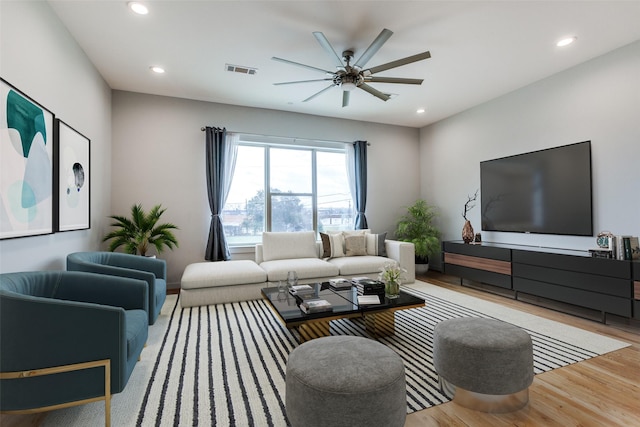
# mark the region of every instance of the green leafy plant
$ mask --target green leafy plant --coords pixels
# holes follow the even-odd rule
[[[118,228],[112,231],[103,238],[104,242],[111,240],[108,249],[110,251],[114,251],[121,246],[124,246],[124,252],[131,254],[138,254],[145,256],[151,245],[154,246],[158,254],[164,250],[165,246],[171,249],[178,247],[178,243],[174,235],[171,230],[179,228],[171,223],[158,224],[159,219],[166,209],[163,209],[160,204],[155,206],[146,214],[141,204],[134,204],[131,209],[131,217],[129,218],[123,216],[113,215],[109,217],[115,220],[111,225]]]
[[[440,232],[433,224],[433,220],[437,215],[437,211],[435,207],[428,204],[425,200],[419,199],[411,206],[407,208],[407,212],[398,222],[395,234],[397,240],[414,243],[415,249],[415,253],[416,259],[422,263],[428,263],[428,257],[437,253],[440,249]]]

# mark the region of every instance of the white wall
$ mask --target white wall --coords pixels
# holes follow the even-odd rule
[[[113,214],[126,215],[134,203],[142,203],[146,210],[159,203],[168,209],[163,216],[163,222],[173,222],[181,228],[175,233],[181,247],[176,250],[161,253],[168,263],[169,286],[176,287],[184,269],[190,263],[203,261],[210,218],[205,180],[204,135],[200,128],[206,125],[224,127],[231,131],[279,136],[343,141],[366,140],[371,144],[368,149],[368,199],[366,211],[369,227],[376,232],[393,232],[398,218],[419,195],[419,129],[327,118],[277,111],[234,106],[118,91],[114,91],[112,100],[113,128],[113,155],[112,198]],[[246,258],[253,259],[253,252],[246,254],[231,254],[234,259]]]
[[[421,129],[421,186],[423,197],[441,208],[440,222],[444,240],[460,240],[464,220],[461,215],[468,195],[472,195],[480,186],[479,162],[485,160],[588,140],[592,141],[593,198],[594,232],[605,230],[618,234],[640,235],[640,177],[639,173],[640,151],[640,41],[629,45],[445,120]],[[560,236],[490,232],[482,232],[483,241],[489,241],[550,247],[588,249],[596,246],[594,237]],[[480,203],[467,215],[476,231],[480,231]]]
[[[4,1],[0,1],[0,76],[48,109],[61,119],[91,140],[91,229],[0,241],[0,272],[8,272],[43,269],[65,269],[66,254],[74,251],[93,250],[99,247],[105,222],[105,216],[110,212],[111,136],[111,91],[80,48],[57,18],[47,2],[17,1]]]

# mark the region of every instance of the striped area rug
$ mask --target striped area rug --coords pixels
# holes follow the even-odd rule
[[[286,362],[288,355],[298,344],[295,336],[283,326],[267,304],[263,300],[181,309],[177,300],[171,310],[166,329],[146,387],[141,395],[135,425],[140,426],[216,425],[221,426],[288,426],[284,403]],[[439,390],[432,360],[433,328],[441,320],[459,317],[493,317],[477,310],[473,304],[464,306],[424,291],[419,286],[408,290],[426,301],[425,308],[396,311],[396,335],[379,340],[399,354],[405,362],[407,385],[407,412],[410,413],[449,401]],[[570,343],[560,334],[541,332],[536,326],[538,317],[528,315],[533,318],[523,327],[531,334],[534,348],[534,366],[536,374],[594,357],[599,352],[584,346]],[[361,320],[338,320],[331,323],[331,334],[368,336]],[[592,337],[608,338],[589,333]]]

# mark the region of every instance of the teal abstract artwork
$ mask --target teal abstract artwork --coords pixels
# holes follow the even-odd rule
[[[0,85],[0,209],[0,239],[52,233],[53,231],[53,114],[33,101],[2,79]]]
[[[7,124],[9,128],[14,129],[18,132],[22,143],[22,154],[26,159],[29,155],[31,145],[37,133],[41,133],[42,138],[46,144],[47,136],[44,120],[44,114],[41,108],[38,107],[11,89],[7,96]]]

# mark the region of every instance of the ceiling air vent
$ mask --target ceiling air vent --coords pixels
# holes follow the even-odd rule
[[[257,73],[257,69],[255,68],[248,67],[229,64],[225,64],[226,71],[238,73],[251,75],[255,75]]]

